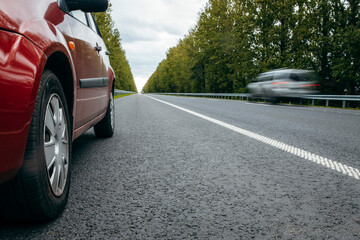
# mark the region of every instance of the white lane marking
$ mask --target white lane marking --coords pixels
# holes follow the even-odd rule
[[[148,96],[150,98],[157,101],[168,105],[201,118],[224,127],[228,129],[232,130],[243,135],[259,141],[274,147],[302,158],[318,164],[341,173],[359,180],[360,178],[360,170],[358,169],[341,163],[318,155],[312,153],[278,141],[249,131],[226,123],[204,115],[178,106],[152,97]]]

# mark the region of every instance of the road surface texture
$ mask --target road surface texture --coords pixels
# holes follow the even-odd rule
[[[49,223],[25,225],[13,225],[0,222],[0,239],[360,239],[360,111],[252,103],[237,101],[150,95],[134,95],[116,100],[116,133],[112,139],[97,139],[91,130],[74,142],[70,198],[66,208],[60,217]]]

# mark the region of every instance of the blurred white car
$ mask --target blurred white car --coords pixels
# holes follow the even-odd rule
[[[289,69],[277,69],[279,70],[274,70],[260,74],[253,82],[248,85],[248,87],[253,97],[258,98],[269,99],[276,102],[280,98],[300,98],[306,95],[316,94],[318,91],[315,89],[321,85],[318,83],[316,75],[314,71],[303,70]]]

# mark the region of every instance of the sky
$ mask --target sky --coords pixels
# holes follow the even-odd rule
[[[159,63],[166,58],[166,53],[168,49],[177,45],[178,41],[184,37],[196,24],[198,19],[198,14],[206,4],[207,0],[130,0],[112,0],[112,18],[115,22],[115,26],[120,32],[122,46],[126,52],[126,56],[130,64],[138,91],[142,89],[148,79],[156,69]]]

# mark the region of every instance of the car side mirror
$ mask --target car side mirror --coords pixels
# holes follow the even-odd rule
[[[108,6],[108,0],[67,0],[69,9],[71,11],[77,10],[81,10],[84,12],[103,12],[107,10]]]

